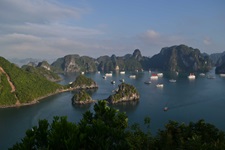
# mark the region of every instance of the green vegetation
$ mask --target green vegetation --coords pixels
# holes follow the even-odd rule
[[[51,82],[47,80],[43,77],[26,71],[19,68],[2,57],[0,57],[0,65],[8,75],[9,76],[11,81],[15,87],[15,91],[14,94],[18,99],[20,103],[26,103],[30,102],[35,99],[55,92],[62,87],[61,85]],[[15,99],[12,100],[8,99],[12,94],[9,89],[7,90],[6,90],[9,83],[5,83],[7,82],[3,74],[3,79],[1,85],[5,90],[5,94],[3,96],[1,93],[1,104],[7,104],[11,105],[15,104]]]
[[[46,69],[42,67],[36,67],[25,65],[21,67],[23,68],[21,69],[23,69],[31,73],[42,76],[51,81],[59,81],[61,79],[58,74],[57,74],[52,71]]]
[[[74,96],[72,98],[72,103],[75,104],[77,102],[82,102],[80,101],[84,102],[87,101],[91,101],[92,99],[90,95],[84,90],[79,91],[78,93],[74,94]]]
[[[201,120],[196,123],[182,124],[172,121],[165,125],[165,129],[158,132],[156,136],[153,136],[150,131],[150,118],[146,117],[144,121],[147,128],[147,132],[145,132],[140,128],[139,124],[134,124],[128,127],[128,118],[125,113],[120,112],[117,110],[106,105],[106,101],[100,101],[94,105],[94,113],[87,111],[83,116],[79,123],[68,122],[66,117],[55,117],[51,124],[46,120],[40,120],[39,125],[27,130],[25,136],[21,141],[21,143],[17,143],[11,148],[12,150],[37,149],[88,149],[142,149],[165,150],[204,150],[225,150],[225,133],[216,128],[216,127]]]
[[[79,87],[86,86],[84,87],[89,86],[95,85],[96,86],[97,86],[95,82],[90,78],[87,78],[87,77],[83,75],[78,75],[80,76],[77,76],[75,81],[72,83],[72,87]]]
[[[125,100],[130,100],[137,99],[139,98],[139,94],[136,88],[132,85],[125,83],[121,83],[121,84],[117,86],[119,87],[115,94],[111,95],[108,99],[109,99],[109,101],[115,102],[119,101],[124,98],[128,98]],[[136,95],[135,97],[133,96]]]
[[[0,105],[6,105],[15,104],[16,102],[16,100],[15,93],[11,93],[11,89],[12,91],[10,84],[8,82],[7,78],[5,74],[1,73],[1,70],[0,72]]]

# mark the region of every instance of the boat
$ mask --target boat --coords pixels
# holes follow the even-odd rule
[[[164,107],[163,111],[164,109],[164,111],[168,111],[168,107]]]
[[[164,85],[162,84],[157,84],[156,87],[161,88],[163,88]]]
[[[84,73],[86,72],[81,72],[82,75],[86,74]]]
[[[99,74],[100,74],[100,71],[96,72]]]
[[[169,82],[174,83],[177,81],[174,79],[170,79]]]
[[[105,76],[112,76],[112,73],[106,73]]]
[[[159,77],[163,77],[163,73],[157,73],[158,78]]]
[[[195,75],[193,73],[190,73],[189,77],[188,75],[188,79],[195,79]]]
[[[103,79],[106,79],[106,76],[103,76]]]
[[[151,84],[151,81],[149,80],[144,82],[146,84]]]
[[[125,82],[125,80],[123,79],[118,80],[121,82]]]
[[[132,78],[136,78],[136,75],[131,75],[128,77]]]
[[[69,82],[70,86],[73,82]]]
[[[199,74],[201,77],[205,77],[205,73],[201,73]]]
[[[156,74],[152,74],[150,78],[152,80],[157,80],[158,79],[158,75]]]
[[[120,74],[125,74],[125,71],[120,71]]]
[[[220,77],[225,77],[225,74],[220,74]]]
[[[115,84],[116,83],[113,79],[111,82],[111,84]]]

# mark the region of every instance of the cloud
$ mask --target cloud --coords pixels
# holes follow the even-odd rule
[[[206,45],[211,45],[212,44],[212,40],[208,37],[206,37],[203,39],[203,43]]]
[[[150,39],[156,39],[160,37],[160,34],[157,32],[151,29],[152,30],[148,30],[145,32],[145,36]]]
[[[17,1],[13,0],[1,0],[0,3],[0,19],[2,23],[21,23],[28,22],[43,23],[51,21],[57,21],[65,19],[72,18],[77,19],[81,17],[81,16],[89,11],[87,8],[76,8],[68,6],[63,5],[56,2],[51,1],[47,0],[21,0]]]

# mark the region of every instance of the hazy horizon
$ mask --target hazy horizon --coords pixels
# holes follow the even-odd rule
[[[160,52],[163,47],[171,47],[169,46],[184,44],[190,47],[197,48],[203,53],[213,54],[225,51],[225,39],[224,35],[225,31],[225,1],[221,0],[214,1],[208,0],[201,1],[187,0],[181,1],[177,0],[167,1],[160,0],[122,1],[117,0],[113,1],[109,1],[97,0],[98,1],[84,0],[79,1],[67,0],[63,1],[57,0],[22,0],[18,1],[10,0],[0,0],[0,56],[7,58],[17,58],[22,59],[27,58],[50,59],[55,59],[70,54],[76,54],[90,56],[94,58],[104,55],[110,55],[122,56],[128,53],[131,54],[135,49],[139,49],[143,56],[152,56]]]

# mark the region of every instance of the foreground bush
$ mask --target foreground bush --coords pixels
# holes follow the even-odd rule
[[[22,139],[21,143],[16,143],[11,149],[19,150],[30,149],[28,150],[37,149],[47,149],[56,150],[69,149],[67,150],[76,149],[139,149],[172,150],[176,149],[195,150],[203,149],[214,150],[225,150],[225,133],[216,128],[216,127],[201,120],[196,123],[191,123],[188,125],[182,124],[172,121],[165,125],[165,129],[159,131],[154,138],[149,131],[146,133],[141,130],[138,124],[135,124],[129,127],[128,124],[128,119],[125,113],[120,112],[117,110],[108,106],[107,105],[106,101],[100,101],[94,105],[94,113],[87,111],[83,116],[79,123],[68,122],[66,117],[54,117],[53,123],[49,124],[47,120],[40,120],[38,125],[26,131],[26,136]],[[145,124],[149,130],[150,118],[145,118]]]

